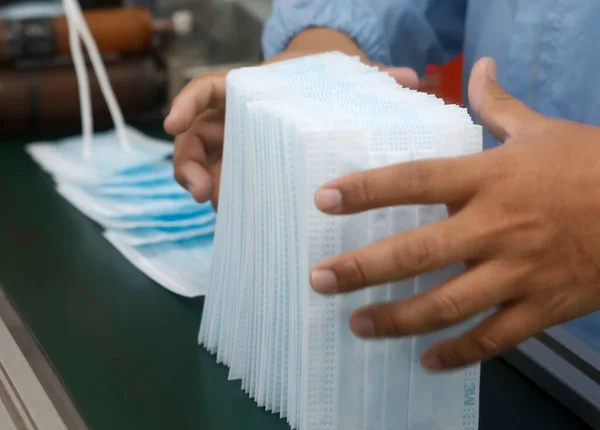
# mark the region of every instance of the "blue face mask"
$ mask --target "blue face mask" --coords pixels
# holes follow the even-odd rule
[[[151,198],[175,198],[190,194],[171,178],[167,180],[159,180],[140,184],[118,185],[112,185],[89,186],[85,187],[87,191],[91,192],[103,197],[130,197],[134,198],[138,197]]]
[[[154,244],[173,242],[179,242],[191,239],[212,237],[214,230],[214,223],[210,223],[206,225],[198,227],[167,227],[139,228],[119,230],[107,230],[107,234],[110,234],[114,240],[126,245],[137,247]]]
[[[152,216],[147,215],[135,216],[127,216],[116,218],[103,218],[97,222],[107,229],[120,230],[126,230],[146,228],[200,228],[209,225],[214,225],[216,219],[216,215],[211,206],[207,204],[200,205],[196,204],[193,211],[188,213],[180,212],[173,214],[164,214]]]
[[[1,7],[0,8],[0,19],[8,19],[15,20],[36,18],[51,17],[61,15],[63,12],[63,8],[60,1],[21,1]]]
[[[154,196],[150,195],[142,196],[123,195],[109,196],[103,195],[92,190],[86,189],[80,186],[67,183],[59,183],[56,189],[59,193],[86,215],[98,222],[104,217],[114,219],[126,217],[138,217],[145,216],[150,217],[168,214],[183,214],[207,209],[207,205],[200,206],[188,193],[172,196]]]
[[[106,132],[95,136],[90,158],[84,158],[81,153],[82,141],[77,137],[68,138],[55,144],[39,143],[30,145],[27,150],[43,168],[54,176],[57,192],[84,214],[108,230],[107,235],[126,258],[166,288],[176,293],[191,296],[199,294],[205,290],[206,282],[200,277],[197,283],[192,282],[192,276],[172,269],[179,267],[168,259],[173,255],[185,262],[192,258],[201,258],[193,272],[209,266],[212,238],[215,226],[215,212],[210,203],[199,204],[173,180],[173,164],[165,159],[172,151],[172,145],[149,138],[132,129],[128,129],[132,150],[127,152],[122,149],[114,132]]]
[[[69,42],[77,78],[82,116],[82,134],[53,143],[44,142],[28,145],[27,150],[34,160],[56,180],[58,192],[81,212],[107,229],[106,236],[133,264],[164,287],[178,294],[193,296],[205,294],[212,250],[212,235],[215,227],[215,213],[210,203],[198,204],[173,180],[173,165],[165,159],[173,153],[173,144],[151,138],[126,125],[95,42],[77,0],[64,0],[52,6],[63,6],[69,29]],[[114,130],[93,134],[89,80],[83,54],[82,41],[85,46],[115,127]],[[40,8],[35,5],[23,5],[12,10],[13,15],[20,10],[23,18],[27,7],[35,16],[40,16]]]
[[[172,154],[173,148],[171,144],[151,138],[140,133],[136,130],[128,127],[126,131],[132,148],[127,151],[123,149],[114,130],[96,134],[94,138],[94,144],[89,157],[84,157],[82,140],[80,136],[71,137],[55,143],[38,143],[29,145],[27,149],[31,156],[49,173],[74,182],[99,183],[102,179],[130,169],[135,169],[159,161]]]
[[[169,161],[163,160],[137,167],[129,168],[119,172],[94,178],[90,177],[74,178],[65,173],[58,171],[51,172],[58,182],[68,182],[80,185],[85,185],[99,187],[115,187],[137,185],[152,185],[166,181],[173,182],[174,171],[173,164]]]
[[[212,251],[212,236],[198,238],[177,242],[172,242],[135,247],[124,243],[112,233],[108,232],[104,235],[110,243],[141,271],[160,285],[174,293],[186,297],[194,297],[206,294],[209,285]]]

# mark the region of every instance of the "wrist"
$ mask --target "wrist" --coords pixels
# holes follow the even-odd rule
[[[353,40],[345,33],[327,28],[309,28],[299,33],[293,38],[282,52],[265,61],[265,64],[283,60],[316,54],[329,51],[338,51],[351,56],[358,56],[366,63],[370,62],[367,56]]]

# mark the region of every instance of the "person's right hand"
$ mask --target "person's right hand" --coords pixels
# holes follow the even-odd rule
[[[171,110],[163,125],[166,132],[175,136],[175,149],[173,159],[176,180],[189,191],[196,201],[204,202],[210,199],[217,208],[222,158],[222,149],[224,129],[225,103],[225,79],[227,71],[220,73],[201,75],[193,79],[178,95],[172,102]]]
[[[176,180],[191,193],[197,202],[204,202],[210,199],[217,208],[221,172],[225,109],[225,79],[228,71],[197,76],[183,89],[173,101],[170,112],[164,123],[165,132],[175,136],[175,150],[173,159]],[[347,54],[360,56],[364,62],[373,65],[353,41],[345,35],[333,30],[317,28],[304,31],[294,38],[286,50],[266,63],[274,62],[327,51],[337,50]],[[399,84],[412,88],[418,88],[419,78],[412,69],[402,67],[393,68],[377,65],[396,79]]]

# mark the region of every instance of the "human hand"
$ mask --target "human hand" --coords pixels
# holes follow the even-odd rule
[[[204,202],[210,199],[217,208],[221,168],[225,110],[225,80],[227,71],[198,76],[185,86],[172,103],[171,110],[164,123],[164,130],[175,137],[175,148],[173,159],[176,180],[199,202]]]
[[[225,110],[226,86],[225,81],[228,71],[221,72],[198,76],[181,91],[172,103],[171,111],[165,121],[164,128],[170,134],[175,136],[175,150],[173,159],[176,180],[191,193],[198,202],[204,202],[210,199],[217,208],[221,169]],[[371,63],[353,41],[341,33],[327,29],[309,29],[297,36],[283,53],[269,60],[269,63],[336,49],[349,55],[358,55],[366,62],[377,66],[391,75],[402,85],[415,88],[419,85],[418,75],[410,68],[391,68]]]
[[[496,70],[493,60],[483,59],[474,67],[469,86],[470,103],[484,124],[504,145],[472,156],[411,162],[348,175],[321,187],[315,197],[316,207],[329,214],[349,214],[386,206],[416,204],[446,204],[451,215],[445,220],[391,237],[355,251],[342,254],[316,265],[311,275],[312,288],[323,294],[342,293],[408,278],[459,262],[469,262],[465,272],[428,292],[399,302],[377,304],[358,310],[351,316],[350,325],[356,335],[367,338],[417,335],[449,327],[491,309],[497,311],[467,333],[431,346],[422,356],[421,365],[431,370],[449,370],[491,358],[549,327],[600,310],[600,128],[546,117],[531,110],[502,89],[496,81]]]

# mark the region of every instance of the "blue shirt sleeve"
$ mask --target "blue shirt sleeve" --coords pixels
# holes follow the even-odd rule
[[[388,65],[413,67],[418,73],[423,73],[427,64],[442,64],[450,60],[462,50],[467,0],[274,0],[272,14],[264,27],[263,36],[263,51],[266,59],[282,51],[296,34],[310,27],[326,27],[346,33],[362,48],[372,61]]]

